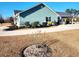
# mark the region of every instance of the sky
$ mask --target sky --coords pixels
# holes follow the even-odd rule
[[[16,10],[25,10],[30,8],[38,4],[40,2],[0,2],[0,13],[4,18],[9,17],[13,15],[13,11]],[[62,12],[64,12],[66,9],[71,8],[79,10],[79,2],[44,2],[45,4],[49,6],[49,7],[55,11]]]

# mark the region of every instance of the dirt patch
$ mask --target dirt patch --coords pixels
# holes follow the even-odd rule
[[[32,45],[27,47],[23,50],[23,54],[22,55],[26,57],[51,57],[52,55],[52,50],[45,44],[34,44],[36,45]]]

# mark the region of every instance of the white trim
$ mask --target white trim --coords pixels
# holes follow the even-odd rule
[[[16,26],[17,24],[15,23],[17,23],[16,19],[14,18],[19,17],[19,13],[18,13],[15,15],[13,11],[13,15],[14,21],[13,21]]]
[[[16,25],[19,27],[20,27],[20,18],[18,14],[18,19],[16,20],[18,20]]]

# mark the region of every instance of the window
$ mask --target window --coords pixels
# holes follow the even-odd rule
[[[46,22],[51,21],[51,17],[46,17]]]
[[[48,21],[48,17],[46,17],[46,23]]]
[[[51,17],[49,17],[49,21],[51,21]]]

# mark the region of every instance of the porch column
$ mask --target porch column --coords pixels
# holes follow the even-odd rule
[[[74,13],[72,13],[72,24],[74,24],[74,20],[73,22],[74,18]]]
[[[63,17],[62,19],[62,23],[64,26],[65,23]]]
[[[73,25],[73,20],[74,20],[72,17],[72,23]]]

